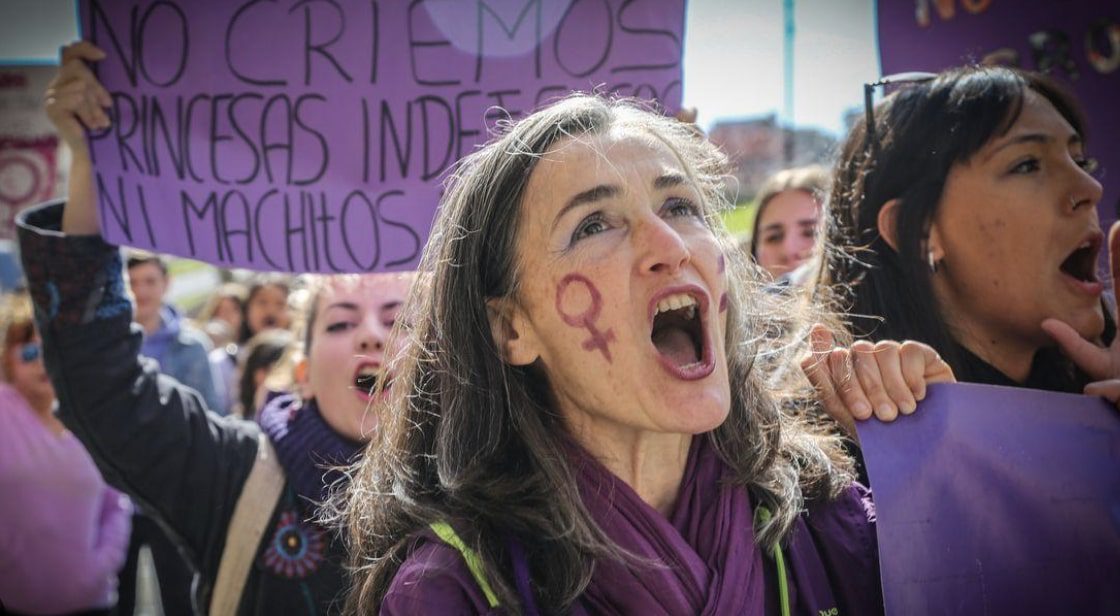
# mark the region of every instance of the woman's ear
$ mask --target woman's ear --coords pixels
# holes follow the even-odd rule
[[[487,314],[494,343],[503,360],[510,365],[521,366],[532,364],[539,356],[536,345],[536,339],[531,325],[518,305],[509,299],[488,299],[487,304]]]
[[[895,252],[898,252],[897,221],[897,213],[901,203],[900,199],[896,198],[888,201],[880,208],[877,219],[877,229],[880,236]]]
[[[925,248],[926,250],[926,255],[931,271],[936,272],[938,265],[945,258],[945,250],[940,235],[939,228],[935,220],[930,225],[929,233]]]

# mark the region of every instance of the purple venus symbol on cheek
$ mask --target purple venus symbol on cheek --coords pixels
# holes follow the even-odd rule
[[[602,298],[600,292],[590,280],[578,273],[569,273],[557,284],[556,299],[556,310],[564,322],[570,326],[587,330],[590,337],[582,342],[582,348],[588,351],[599,350],[608,362],[612,361],[608,344],[616,339],[612,328],[601,332],[596,325],[602,306]],[[583,312],[575,314],[565,311],[565,298],[570,295],[569,291],[574,285],[583,286],[586,292],[587,307]]]

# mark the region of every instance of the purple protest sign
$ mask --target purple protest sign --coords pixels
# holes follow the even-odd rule
[[[109,54],[95,69],[112,96],[114,127],[91,136],[103,232],[110,241],[200,259],[219,265],[290,271],[357,272],[415,268],[440,196],[440,182],[455,161],[486,140],[497,119],[520,116],[573,90],[596,90],[656,100],[670,112],[680,107],[684,0],[603,0],[599,2],[498,0],[383,2],[364,0],[197,1],[82,0],[79,7],[84,36]]]
[[[872,421],[859,424],[858,431],[876,502],[881,571],[887,614],[1120,614],[1120,413],[1102,400],[1085,396],[971,384],[934,385],[916,413],[889,424]]]
[[[883,75],[909,71],[933,71],[970,62],[991,61],[1049,73],[1072,89],[1085,110],[1089,137],[1088,152],[1101,166],[1097,174],[1106,188],[1099,212],[1104,228],[1120,214],[1120,136],[1120,114],[1116,113],[1120,92],[1120,3],[1094,0],[1053,1],[1049,0],[881,0],[877,1],[879,48]]]

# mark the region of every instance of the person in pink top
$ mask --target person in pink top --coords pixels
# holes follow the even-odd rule
[[[105,484],[88,452],[51,412],[55,396],[45,369],[27,297],[15,297],[2,312],[7,315],[2,354],[3,381],[0,387],[0,502],[0,613],[54,614],[109,609],[116,603],[117,573],[124,561],[130,533],[131,505],[128,499]]]

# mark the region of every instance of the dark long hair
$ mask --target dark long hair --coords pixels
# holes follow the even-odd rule
[[[1080,136],[1085,137],[1085,121],[1075,101],[1051,80],[1039,74],[1006,67],[970,66],[946,70],[930,81],[909,85],[886,97],[874,110],[874,132],[879,138],[879,155],[874,157],[864,118],[854,126],[842,148],[828,205],[827,239],[830,250],[817,289],[832,293],[839,310],[848,312],[854,335],[873,340],[919,340],[932,346],[948,362],[961,382],[979,380],[981,367],[962,350],[949,329],[934,290],[925,250],[932,219],[937,211],[951,167],[967,161],[991,140],[1007,133],[1020,116],[1028,89],[1047,99]],[[1036,359],[1055,380],[1055,389],[1077,389],[1080,378],[1073,366],[1054,349],[1043,349]],[[900,199],[896,217],[897,252],[879,235],[878,220],[880,209],[892,199]]]
[[[688,126],[624,102],[575,95],[505,128],[505,134],[462,161],[449,184],[420,265],[420,277],[399,321],[412,330],[392,369],[397,376],[388,403],[380,409],[378,428],[338,507],[347,531],[354,580],[347,611],[374,613],[419,532],[435,521],[449,521],[482,559],[486,576],[505,608],[517,612],[520,603],[514,586],[507,541],[512,535],[525,547],[537,600],[546,612],[565,611],[589,585],[597,558],[627,558],[605,535],[583,505],[565,452],[571,436],[550,402],[549,384],[539,371],[503,362],[492,334],[486,308],[488,299],[516,299],[521,272],[515,257],[525,191],[536,162],[558,142],[621,127],[657,137],[681,158],[704,197],[702,207],[728,258],[729,299],[727,343],[732,402],[728,419],[708,437],[739,483],[776,514],[759,529],[759,542],[771,546],[786,534],[808,499],[833,497],[851,481],[851,462],[841,451],[838,438],[782,411],[755,364],[758,337],[767,322],[760,305],[766,294],[718,220],[726,158]]]
[[[287,276],[279,274],[260,274],[255,276],[242,305],[242,320],[237,339],[238,344],[245,344],[255,335],[260,332],[252,331],[249,322],[249,314],[250,306],[257,295],[266,288],[273,287],[278,288],[287,298],[291,291],[291,285]]]
[[[295,338],[289,330],[269,329],[261,332],[252,337],[240,351],[243,358],[240,367],[237,413],[243,418],[255,419],[258,411],[255,404],[257,385],[256,376],[259,371],[264,371],[266,377],[273,367],[291,350],[295,343]]]

